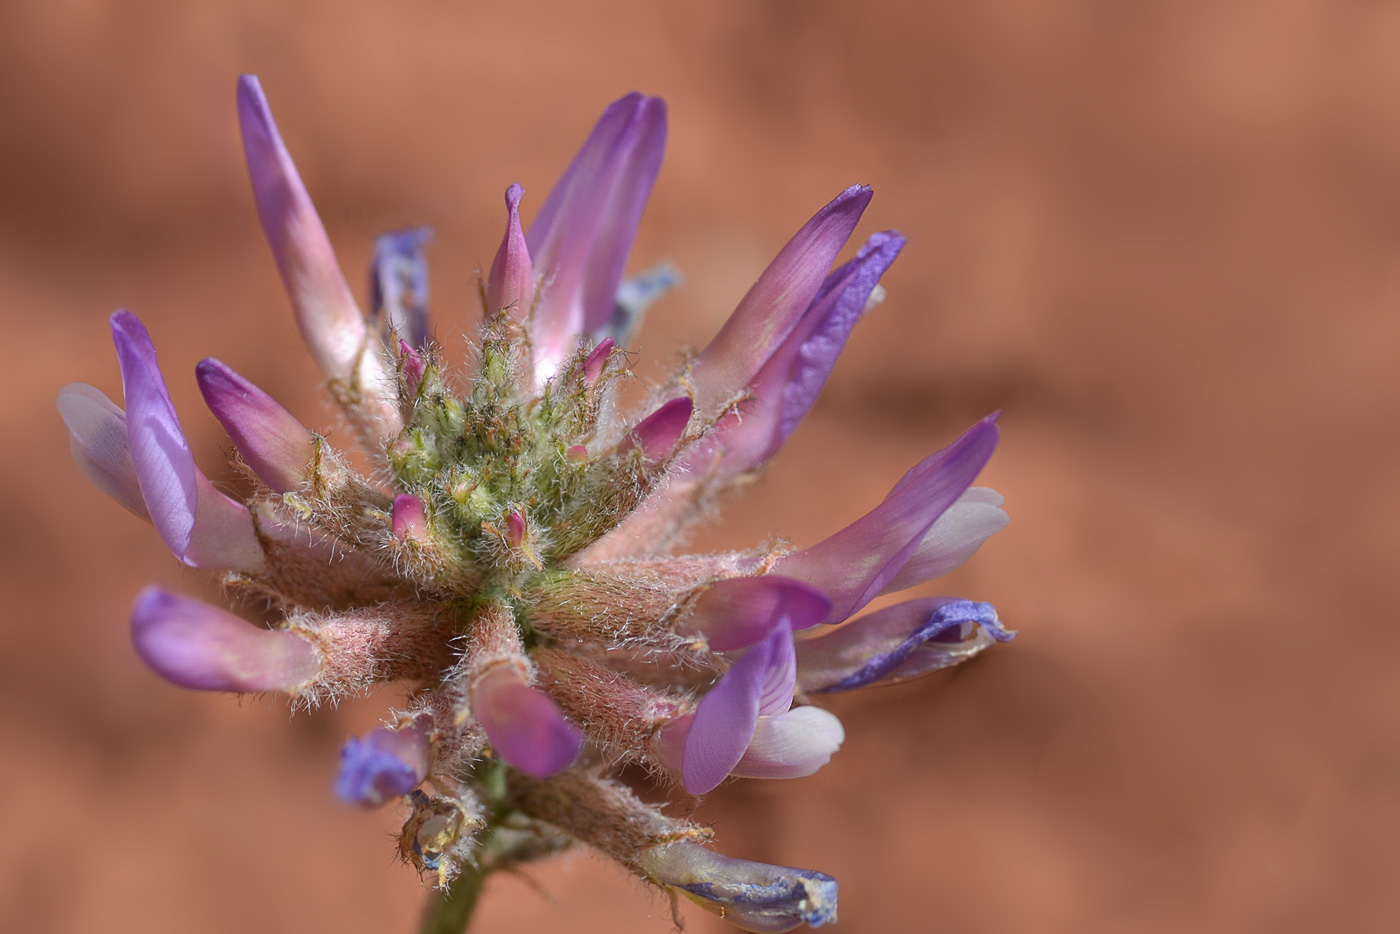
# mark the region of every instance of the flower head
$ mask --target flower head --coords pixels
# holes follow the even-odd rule
[[[111,316],[125,408],[86,384],[65,386],[58,401],[79,467],[108,495],[154,527],[180,562],[218,572],[233,599],[274,606],[283,618],[271,628],[154,587],[142,592],[131,614],[134,647],[155,672],[183,688],[280,693],[307,707],[390,681],[403,686],[405,703],[381,728],[346,743],[335,785],[342,800],[371,808],[398,799],[409,807],[399,852],[442,886],[583,841],[650,881],[698,902],[750,931],[778,931],[835,920],[836,884],[828,875],[725,858],[705,847],[709,831],[639,800],[612,770],[635,762],[675,789],[703,795],[731,777],[782,778],[812,774],[840,749],[844,729],[812,696],[918,675],[966,660],[1008,634],[988,604],[952,598],[920,598],[852,619],[876,596],[912,587],[955,568],[1006,522],[997,493],[971,485],[992,454],[999,432],[993,415],[913,467],[867,515],[819,543],[716,554],[674,554],[680,535],[776,454],[815,402],[856,322],[883,297],[879,281],[906,244],[893,230],[872,234],[845,264],[835,264],[872,197],[862,185],[841,191],[800,229],[754,284],[720,332],[633,412],[620,407],[615,388],[628,373],[626,349],[644,310],[680,278],[667,264],[627,280],[622,276],[664,149],[667,113],[661,100],[633,93],[611,105],[527,227],[522,186],[506,189],[506,228],[484,283],[478,367],[469,380],[454,380],[431,336],[422,227],[380,238],[370,273],[369,318],[361,314],[256,79],[240,79],[237,104],[258,213],[311,354],[376,471],[366,477],[326,439],[225,363],[209,357],[195,368],[199,387],[256,491],[244,501],[220,493],[194,463],[147,329],[128,311]]]

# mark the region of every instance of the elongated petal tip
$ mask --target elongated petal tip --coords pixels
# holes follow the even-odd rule
[[[254,473],[275,492],[286,493],[299,489],[305,480],[314,455],[314,440],[311,432],[268,394],[216,358],[206,358],[196,365],[197,382],[207,405],[229,435],[235,446]]]
[[[692,841],[681,841],[644,850],[638,858],[642,869],[657,881],[676,890],[701,906],[744,930],[761,934],[782,934],[804,924],[814,927],[837,921],[837,881],[821,872],[765,864],[722,856]]]
[[[817,638],[805,640],[797,648],[799,685],[809,693],[842,692],[881,682],[905,680],[965,661],[996,641],[1007,641],[1015,635],[1002,627],[991,604],[951,598],[925,598],[894,605],[858,619]]]
[[[535,275],[529,249],[521,225],[519,209],[524,189],[517,182],[507,189],[505,197],[508,212],[507,228],[489,273],[487,284],[487,317],[508,309],[517,320],[525,321],[532,308],[535,289]]]
[[[382,728],[373,730],[362,739],[351,737],[343,747],[335,787],[337,795],[343,802],[369,808],[378,807],[390,799],[408,794],[423,781],[427,774],[430,743],[426,735],[412,726],[398,731]]]
[[[550,698],[541,691],[529,685],[511,665],[503,664],[490,669],[471,686],[470,696],[472,711],[494,748],[509,765],[536,778],[548,777],[568,767],[576,758],[582,747],[582,733],[566,720]]]
[[[640,450],[644,461],[651,466],[662,463],[673,453],[684,434],[694,408],[692,400],[687,397],[681,397],[664,403],[635,426],[628,435],[621,446],[623,452],[636,448]]]
[[[129,447],[125,413],[100,391],[88,384],[74,383],[62,387],[55,402],[70,434],[70,448],[75,463],[95,486],[140,518],[149,519]]]
[[[133,645],[142,659],[155,671],[173,684],[191,689],[238,692],[293,691],[317,676],[321,667],[320,655],[310,641],[291,631],[261,629],[216,607],[152,586],[143,591],[134,603],[131,620]]]
[[[278,130],[257,77],[245,74],[238,81],[238,109],[246,158],[260,220],[296,312],[298,325],[312,354],[327,377],[352,385],[357,362],[366,344],[367,328],[335,258],[328,236]]]
[[[830,614],[831,602],[821,591],[801,581],[772,575],[721,580],[707,586],[696,596],[678,625],[679,631],[704,635],[710,650],[728,651],[749,647],[767,636],[785,618],[793,630],[807,629],[820,623]]]

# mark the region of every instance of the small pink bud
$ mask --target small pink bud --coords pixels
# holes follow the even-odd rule
[[[588,452],[586,447],[582,445],[573,445],[567,449],[566,454],[569,459],[577,462],[586,461],[588,458]]]
[[[526,521],[523,515],[518,511],[512,510],[506,515],[506,540],[512,547],[519,548],[524,541],[527,529]]]
[[[405,384],[405,388],[410,397],[416,395],[426,370],[426,365],[421,355],[405,341],[400,340],[400,349],[402,356],[402,365]]]
[[[392,507],[392,530],[394,537],[402,541],[416,540],[421,541],[429,537],[427,518],[425,508],[421,499],[411,494],[399,494],[394,500]]]
[[[488,317],[508,308],[517,320],[524,321],[530,312],[535,290],[534,273],[530,255],[520,223],[519,206],[524,189],[518,184],[513,184],[507,189],[505,197],[508,210],[507,230],[492,265],[487,282],[487,310]]]
[[[583,365],[583,375],[585,383],[590,386],[595,385],[601,374],[605,363],[609,357],[615,345],[614,338],[608,337],[599,342],[593,349],[586,358]]]

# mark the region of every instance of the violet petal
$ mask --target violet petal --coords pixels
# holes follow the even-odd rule
[[[887,587],[908,560],[935,521],[968,488],[992,454],[999,434],[993,415],[973,426],[952,444],[913,467],[880,505],[846,528],[819,543],[779,559],[772,571],[811,583],[829,595],[834,605],[827,622],[838,622],[852,615]]]
[[[684,434],[693,410],[693,402],[687,397],[679,397],[663,404],[639,422],[628,434],[618,448],[619,453],[626,453],[635,447],[641,450],[644,461],[650,465],[657,465],[663,462],[673,453]]]
[[[761,712],[772,708],[781,696],[784,683],[788,684],[785,703],[790,705],[792,698],[790,670],[796,667],[787,660],[793,650],[789,626],[779,624],[769,636],[753,646],[721,677],[699,701],[685,741],[682,772],[685,789],[692,794],[704,794],[720,784],[742,757],[752,738]]]
[[[344,802],[369,808],[378,807],[390,799],[407,795],[425,779],[428,768],[429,740],[424,733],[411,726],[400,730],[381,728],[373,730],[362,739],[350,737],[343,746],[335,787],[337,796]]]
[[[501,663],[473,682],[470,693],[472,711],[494,748],[509,765],[537,778],[548,777],[568,767],[576,758],[582,746],[582,735],[577,728],[567,721],[552,700],[543,692],[527,684],[515,667]]]
[[[534,324],[537,382],[550,378],[582,337],[605,324],[613,314],[616,294],[644,207],[660,166],[666,138],[666,109],[663,101],[633,92],[609,106],[549,196],[525,236],[536,271],[543,277],[545,291],[537,304]]]
[[[314,455],[314,439],[310,431],[268,394],[216,358],[206,358],[196,365],[197,382],[207,405],[229,435],[240,454],[255,474],[276,493],[296,492],[304,483]]]
[[[136,599],[131,619],[133,645],[142,659],[163,678],[179,686],[194,689],[238,692],[293,691],[317,676],[321,668],[320,654],[310,642],[293,631],[261,629],[216,607],[153,586],[145,589]]]

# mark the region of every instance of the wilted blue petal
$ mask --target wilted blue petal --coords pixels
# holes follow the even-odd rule
[[[429,293],[428,270],[422,248],[434,238],[430,227],[416,227],[391,232],[377,237],[370,275],[371,316],[380,318],[386,340],[391,333],[415,348],[424,346],[429,340]]]
[[[407,795],[423,781],[427,774],[429,745],[427,735],[411,726],[400,730],[374,729],[362,739],[351,737],[342,748],[341,760],[335,786],[337,795],[345,803],[376,807],[393,798]]]

